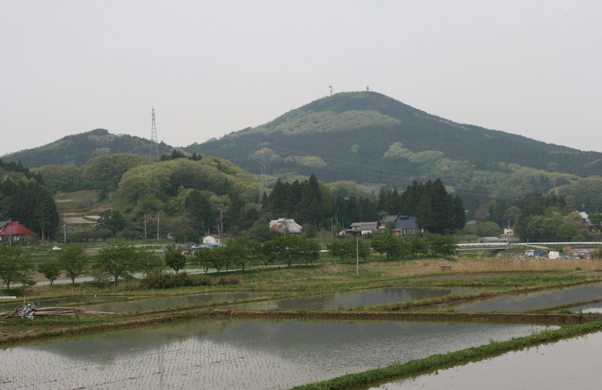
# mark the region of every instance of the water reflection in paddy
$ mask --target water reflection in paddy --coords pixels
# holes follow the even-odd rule
[[[0,388],[29,387],[55,389],[73,388],[184,389],[253,389],[286,388],[399,362],[484,344],[492,339],[503,340],[526,335],[544,328],[536,326],[513,325],[420,323],[388,322],[281,322],[263,321],[241,322],[217,321],[213,322],[199,321],[174,326],[124,332],[7,349],[1,352],[4,358]],[[23,367],[35,367],[24,375]]]
[[[107,303],[87,306],[88,310],[97,311],[110,312],[141,311],[145,311],[181,305],[220,302],[247,299],[262,297],[266,297],[272,294],[266,293],[234,292],[228,293],[207,293],[192,295],[165,297],[144,299],[128,301]]]
[[[456,295],[476,293],[482,290],[476,289],[456,289],[434,288],[395,287],[370,290],[340,292],[329,294],[286,299],[274,301],[248,303],[228,306],[233,309],[256,310],[272,310],[276,309],[285,310],[334,310],[341,307],[348,308],[354,308],[361,305],[366,306],[413,301],[428,298],[442,297],[451,294]]]
[[[370,389],[382,389],[395,390],[421,388],[434,389],[555,389],[596,389],[600,388],[599,352],[602,347],[602,332],[578,338],[560,341],[554,344],[543,345],[525,350],[507,353],[503,355],[489,359],[438,371],[434,374],[424,375],[409,379],[390,382]]]
[[[564,310],[568,310],[575,313],[583,312],[581,313],[602,313],[602,302],[597,302],[595,303],[568,308]]]
[[[251,310],[268,310],[272,309],[291,310],[309,310],[332,309],[355,307],[362,305],[367,306],[388,303],[395,303],[443,296],[451,294],[466,294],[481,291],[477,289],[410,288],[396,287],[398,288],[385,288],[363,291],[351,291],[287,299],[277,298],[273,301],[229,305],[228,308]],[[180,305],[219,302],[272,296],[275,293],[217,293],[157,298],[92,305],[88,306],[89,310],[112,312],[137,311],[149,310]]]
[[[495,311],[505,312],[506,311],[520,311],[558,305],[585,300],[596,299],[602,297],[602,284],[597,284],[585,285],[554,290],[547,290],[524,294],[513,294],[490,299],[475,301],[466,304],[445,306],[445,309],[453,308],[457,311],[468,312]]]

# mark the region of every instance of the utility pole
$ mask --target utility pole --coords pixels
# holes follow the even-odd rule
[[[223,215],[221,209],[220,212],[220,238],[223,234]]]
[[[158,144],[158,139],[155,120],[155,112],[154,107],[153,105],[152,112],[152,120],[151,137],[149,151],[149,163],[151,162],[154,157],[158,163],[159,159]]]
[[[160,238],[160,212],[158,212],[157,215],[157,240],[161,239]]]
[[[356,237],[356,276],[359,277],[359,237]]]
[[[63,222],[64,238],[64,244],[66,244],[66,240],[67,236],[66,235],[66,219],[65,215],[63,216],[63,220],[64,224]]]
[[[260,187],[260,195],[259,197],[261,202],[264,192],[265,191],[267,191],[267,183],[266,168],[266,164],[264,151],[262,148],[261,153],[261,166]]]
[[[147,239],[147,216],[145,212],[144,217],[144,227],[145,235],[145,239]]]
[[[9,226],[9,247],[12,247],[12,220],[10,219],[8,220]]]

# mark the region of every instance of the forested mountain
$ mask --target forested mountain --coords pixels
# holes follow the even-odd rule
[[[185,151],[213,155],[224,158],[253,173],[259,173],[264,160],[268,175],[286,176],[315,174],[326,182],[349,180],[361,183],[376,183],[404,188],[414,180],[424,181],[439,178],[451,189],[460,194],[470,194],[477,185],[486,188],[490,196],[516,198],[534,190],[545,191],[560,185],[568,185],[580,178],[602,173],[602,153],[583,152],[567,147],[544,143],[521,136],[470,125],[461,125],[426,113],[378,93],[365,91],[335,94],[318,100],[285,114],[271,122],[255,128],[248,128],[202,144],[191,144]]]
[[[90,159],[98,156],[122,153],[128,153],[147,156],[149,152],[149,140],[143,138],[127,135],[120,135],[110,134],[106,129],[96,129],[88,132],[67,136],[49,144],[39,147],[25,150],[2,156],[3,161],[20,161],[25,166],[31,168],[41,167],[47,165],[59,165],[66,166],[71,165],[82,166]],[[158,145],[159,153],[171,152],[173,148],[162,142]]]

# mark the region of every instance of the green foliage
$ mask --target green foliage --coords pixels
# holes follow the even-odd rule
[[[200,161],[194,161],[186,159],[180,159],[153,164],[140,166],[130,170],[123,175],[116,195],[125,206],[133,207],[146,198],[154,198],[158,199],[177,196],[180,188],[208,191],[216,195],[228,195],[232,193],[238,194],[243,200],[248,201],[254,200],[259,190],[259,185],[254,177],[235,166],[230,162],[205,158]]]
[[[114,190],[121,179],[122,175],[129,170],[138,166],[148,163],[148,157],[125,153],[119,154],[107,155],[101,156],[88,160],[82,168],[82,174],[83,186],[87,188],[100,188],[107,187]]]
[[[25,285],[32,285],[36,283],[30,277],[34,270],[34,266],[31,261],[29,256],[25,253],[23,249],[16,247],[0,246],[0,278],[6,286],[9,291],[11,283],[21,283]]]
[[[38,236],[43,239],[53,236],[58,226],[59,218],[55,203],[49,191],[43,186],[38,184],[35,180],[15,182],[10,176],[3,176],[0,171],[0,191],[4,196],[0,203],[0,219],[7,219],[10,217],[13,221],[17,221],[39,235]]]
[[[88,272],[90,261],[89,257],[85,253],[84,247],[79,246],[73,246],[62,250],[57,259],[68,278],[74,283],[77,277],[84,275]]]
[[[265,219],[261,218],[254,222],[252,227],[249,231],[249,236],[254,240],[260,243],[263,243],[270,240],[279,234],[273,230],[269,228],[269,223]]]
[[[166,265],[174,270],[176,274],[186,266],[187,261],[186,257],[181,253],[177,251],[169,251],[165,253],[165,261],[164,259]]]
[[[586,211],[590,213],[595,213],[597,209],[602,205],[602,177],[598,176],[593,176],[577,180],[569,185],[562,186],[558,188],[558,194],[565,196],[573,196],[577,204],[585,206],[584,208],[580,208],[580,211]]]
[[[247,247],[250,242],[246,237],[244,238],[238,238],[230,240],[226,243],[225,247],[220,248],[219,251],[223,257],[228,259],[224,262],[227,264],[235,264],[242,269],[243,273],[244,272],[246,264],[252,259],[249,252],[247,251]]]
[[[300,237],[293,235],[285,235],[276,238],[264,244],[264,251],[273,257],[275,261],[284,263],[290,266],[294,263],[299,263],[305,261],[306,265],[309,262],[313,263],[319,256],[319,252],[320,248],[318,243],[305,237]]]
[[[313,224],[306,223],[302,225],[302,230],[305,237],[310,238],[315,238],[316,236],[316,230]]]
[[[71,233],[67,236],[69,242],[86,242],[94,240],[95,241],[99,239],[106,242],[106,239],[114,237],[114,235],[112,231],[108,229],[100,229],[95,231],[86,231]]]
[[[124,244],[118,244],[100,249],[94,258],[92,269],[95,275],[100,278],[107,277],[112,277],[116,285],[120,276],[130,276],[134,273],[142,270],[139,259],[140,257],[138,251],[132,246]]]
[[[518,216],[514,228],[516,233],[522,240],[539,241],[572,241],[574,238],[584,242],[591,235],[585,226],[584,222],[577,212],[567,212],[568,204],[562,196],[547,196],[534,194],[528,197],[517,204],[524,206],[522,212]]]
[[[60,276],[62,272],[62,266],[60,262],[56,259],[48,259],[37,265],[37,271],[42,274],[50,281],[50,285],[53,285],[54,280]]]
[[[174,234],[174,240],[177,242],[187,243],[188,242],[199,243],[201,239],[200,235],[196,232],[196,230],[190,227],[179,231]]]
[[[210,268],[215,266],[215,264],[219,262],[217,254],[212,248],[199,248],[195,250],[193,258],[190,261],[191,264],[199,266],[203,269],[206,274]]]
[[[346,239],[339,239],[334,241],[327,245],[329,251],[332,256],[340,258],[342,264],[347,259],[351,260],[355,254],[355,239],[351,238]]]
[[[434,257],[442,256],[443,257],[447,257],[456,254],[457,248],[457,243],[454,237],[438,235],[434,234],[428,234],[425,238],[430,254]]]
[[[356,238],[347,238],[345,239],[339,239],[334,241],[330,243],[327,247],[330,252],[332,256],[340,258],[342,263],[346,260],[354,260],[359,255],[362,259],[366,260],[369,254],[369,246],[362,240],[356,240]]]
[[[283,183],[280,179],[276,182],[272,191],[267,201],[267,205],[273,209],[274,213],[280,217],[290,218],[294,218],[297,223],[302,224],[314,224],[323,220],[325,216],[325,211],[328,207],[328,201],[322,198],[323,194],[328,195],[325,188],[321,188],[316,177],[312,174],[308,180],[301,182],[296,180],[292,183]]]
[[[158,269],[164,268],[165,264],[164,260],[160,256],[155,253],[151,251],[145,250],[139,250],[138,254],[139,256],[140,269],[146,276]]]
[[[206,277],[202,277],[194,276],[184,272],[177,274],[169,274],[158,269],[154,269],[140,281],[140,287],[144,289],[166,289],[186,287],[206,285],[213,285],[212,280]]]
[[[99,213],[100,219],[98,219],[96,226],[96,230],[102,230],[106,229],[111,231],[114,234],[124,229],[125,225],[125,220],[122,214],[119,210],[111,210],[109,209]]]
[[[502,229],[501,228],[497,223],[493,222],[483,222],[479,221],[477,224],[477,231],[475,232],[478,236],[483,237],[487,237],[496,236],[502,233]]]

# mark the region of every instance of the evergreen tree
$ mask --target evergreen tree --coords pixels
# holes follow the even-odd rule
[[[466,222],[466,213],[462,199],[458,194],[454,198],[453,203],[455,227],[457,229],[464,229]]]

